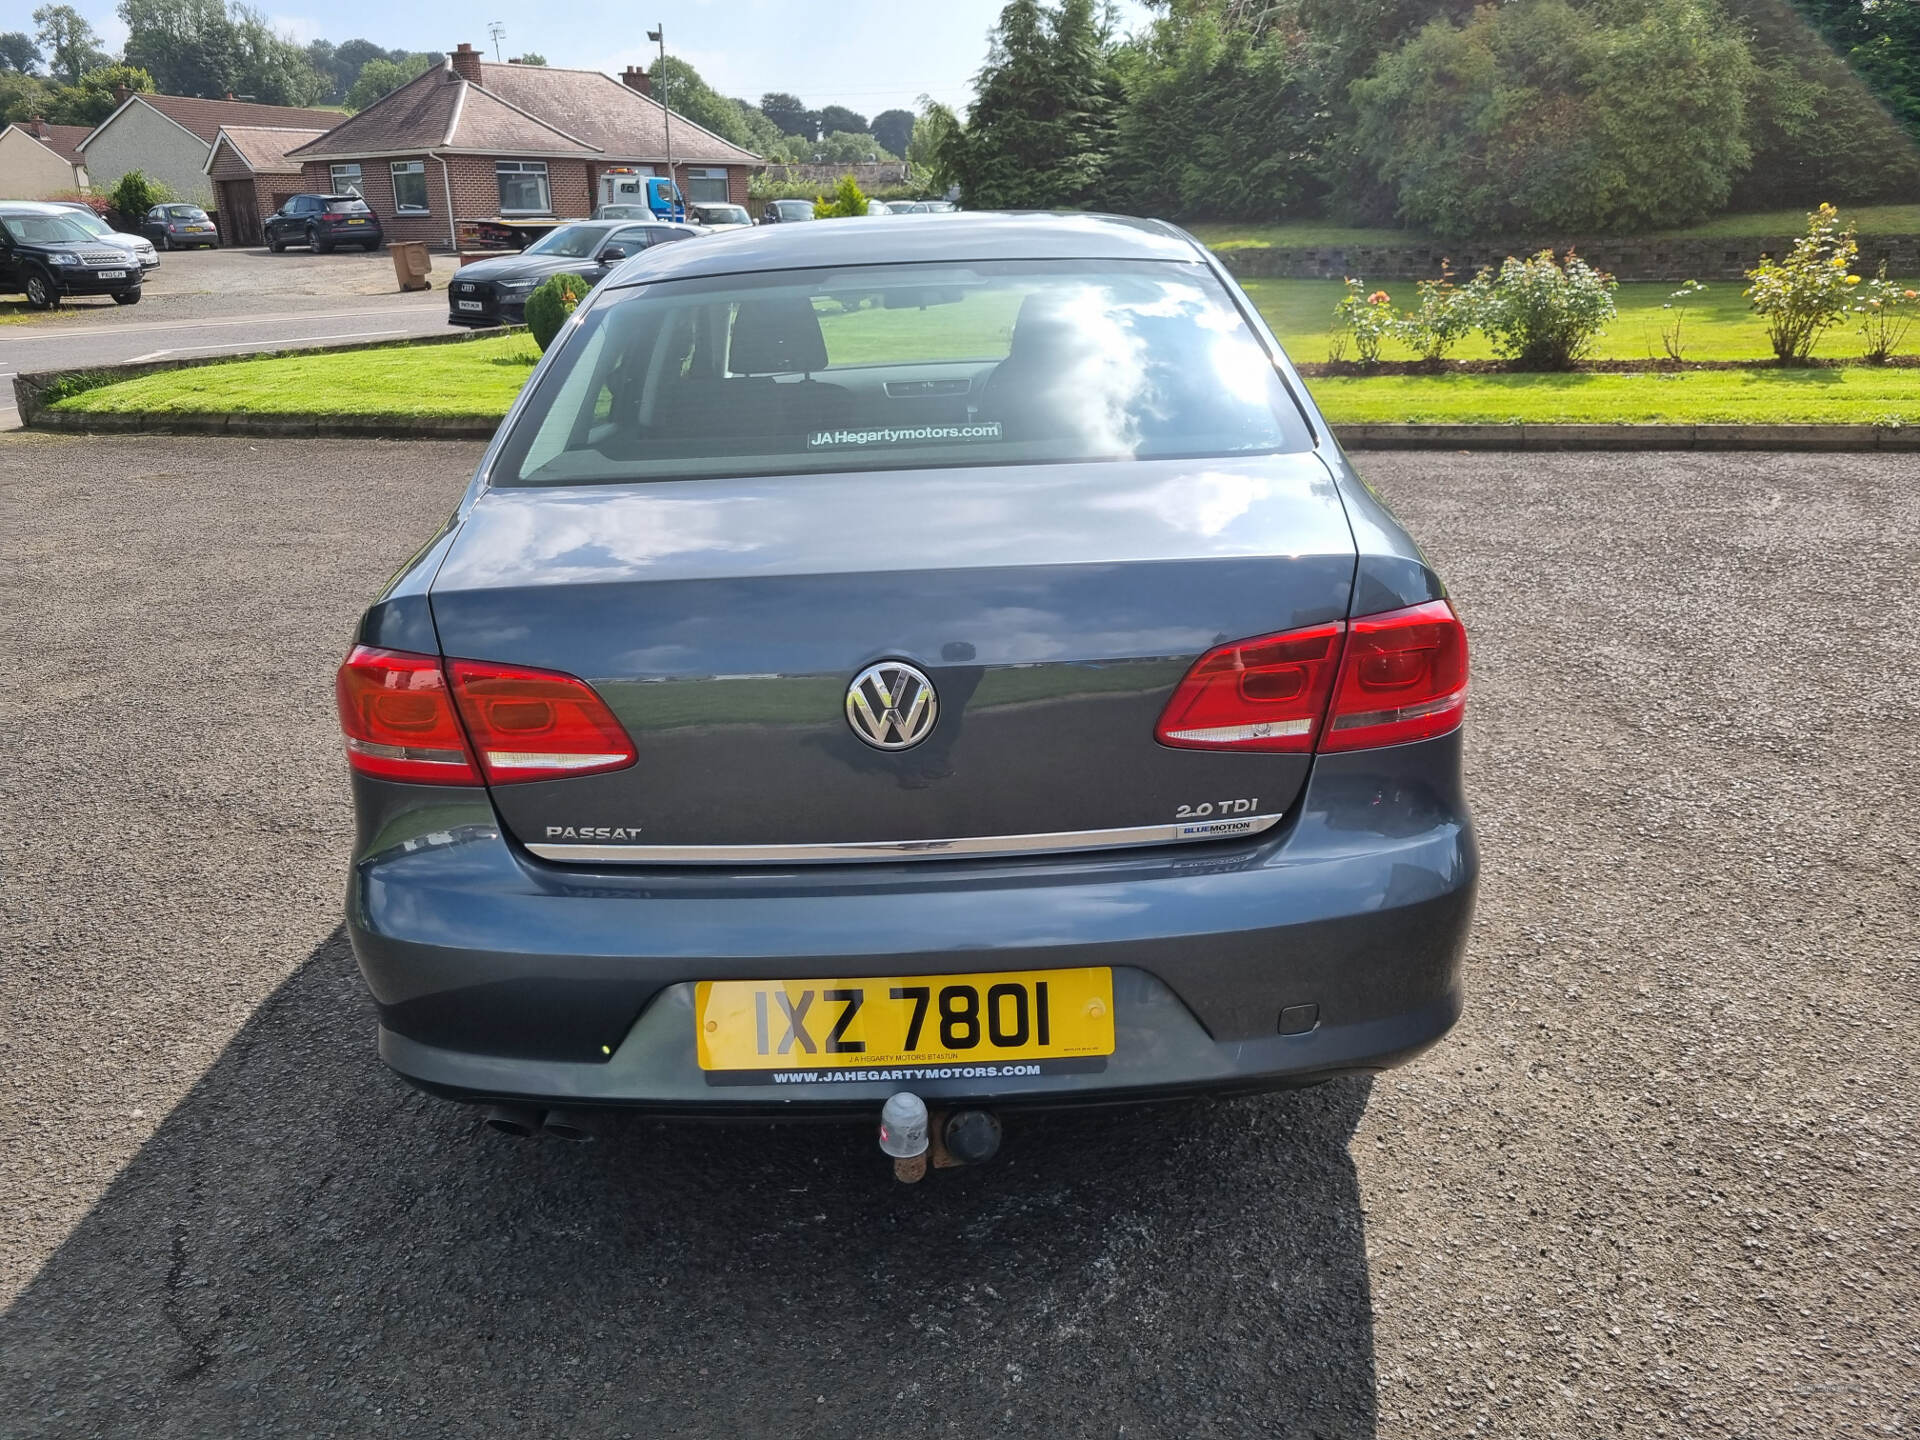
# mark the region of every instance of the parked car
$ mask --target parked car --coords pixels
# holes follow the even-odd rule
[[[695,203],[689,206],[689,221],[707,232],[752,228],[753,221],[745,208],[740,205],[712,203]]]
[[[203,208],[192,204],[169,203],[153,206],[141,222],[141,232],[161,249],[191,248],[196,247],[217,248],[219,243],[216,226]]]
[[[918,214],[949,214],[957,212],[957,207],[951,202],[938,200],[908,202],[888,202],[893,214],[913,213]]]
[[[453,518],[366,610],[336,686],[358,820],[345,922],[380,1015],[380,1055],[429,1092],[488,1105],[496,1129],[591,1134],[591,1107],[887,1116],[882,1145],[910,1162],[932,1108],[953,1154],[990,1151],[996,1109],[1301,1084],[1397,1064],[1438,1040],[1455,1021],[1478,863],[1461,773],[1467,639],[1439,576],[1347,460],[1294,368],[1218,259],[1170,225],[1093,216],[969,214],[932,226],[828,226],[647,249],[586,297],[494,438]]]
[[[870,199],[867,203],[867,212],[868,217],[885,216],[895,213],[888,203]]]
[[[649,247],[695,237],[699,232],[683,226],[654,223],[637,224],[615,220],[578,222],[561,226],[518,253],[489,258],[462,266],[448,286],[449,324],[481,326],[523,323],[527,296],[544,280],[556,274],[575,273],[595,283],[617,263]]]
[[[115,230],[89,206],[83,203],[55,201],[41,202],[12,201],[3,203],[9,208],[22,213],[52,213],[72,218],[95,239],[105,243],[121,246],[132,253],[144,276],[158,268],[160,262],[158,254],[151,242],[141,235]]]
[[[758,223],[763,225],[815,220],[813,201],[798,199],[782,199],[767,202]]]
[[[143,271],[129,245],[103,242],[75,215],[55,212],[43,205],[0,204],[0,293],[22,294],[33,309],[51,309],[67,296],[110,294],[117,304],[130,305],[140,302]]]
[[[648,220],[653,218],[651,210],[645,204],[627,203],[613,203],[599,206],[594,212],[592,218],[596,220]]]
[[[384,241],[380,219],[358,195],[301,194],[290,197],[285,204],[262,222],[265,241],[271,252],[280,253],[289,245],[306,245],[315,253],[330,253],[339,243],[357,244],[367,251],[378,249]]]

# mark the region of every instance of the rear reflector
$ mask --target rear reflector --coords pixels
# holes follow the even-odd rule
[[[350,764],[357,771],[389,780],[441,785],[477,785],[481,781],[452,705],[439,658],[356,645],[336,676],[336,697]]]
[[[1464,629],[1445,600],[1383,614],[1235,642],[1208,652],[1189,670],[1165,708],[1155,731],[1159,742],[1173,747],[1272,752],[1344,751],[1403,743],[1442,735],[1460,725],[1467,690],[1467,649]]]
[[[1461,723],[1468,689],[1468,655],[1465,631],[1448,602],[1440,600],[1396,611],[1351,620],[1328,729],[1319,747],[1323,751],[1343,751],[1405,743],[1446,734]]]
[[[637,754],[628,735],[600,697],[585,682],[566,674],[452,658],[447,663],[458,708],[488,781],[497,785],[579,776],[623,768],[633,763]]]
[[[1188,671],[1163,712],[1155,733],[1160,742],[1173,747],[1254,751],[1310,752],[1326,706],[1338,659],[1343,625],[1337,623],[1242,641],[1208,652]]]

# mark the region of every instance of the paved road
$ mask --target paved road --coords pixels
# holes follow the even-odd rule
[[[105,297],[72,299],[53,312],[0,325],[0,430],[17,426],[12,383],[14,373],[210,354],[235,354],[293,344],[348,343],[446,332],[447,301],[442,289],[404,294],[396,290],[391,260],[385,253],[314,256],[298,250],[274,256],[261,249],[171,252],[145,284],[141,305],[121,308]],[[434,281],[444,284],[451,261],[435,256]],[[7,300],[0,309],[15,311],[20,305]]]
[[[864,1132],[638,1126],[595,1148],[509,1141],[390,1080],[372,1054],[370,1012],[336,926],[347,825],[328,683],[357,607],[453,502],[476,446],[303,444],[297,482],[247,442],[12,437],[0,442],[0,637],[8,759],[0,769],[0,1215],[0,1425],[10,1436],[819,1434],[1119,1436],[1910,1436],[1920,1432],[1920,1035],[1913,923],[1920,901],[1912,715],[1920,636],[1907,613],[1920,560],[1920,489],[1899,457],[1401,455],[1361,458],[1452,579],[1476,644],[1470,759],[1487,863],[1465,1020],[1440,1050],[1379,1080],[1230,1103],[1019,1122],[997,1166],[895,1188]]]

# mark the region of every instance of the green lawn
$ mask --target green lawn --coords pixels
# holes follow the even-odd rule
[[[521,333],[425,347],[402,347],[245,360],[149,374],[80,393],[57,403],[65,411],[144,411],[163,414],[220,413],[497,416],[505,412],[530,373],[539,351],[530,336]]]
[[[1310,382],[1314,394],[1334,423],[1433,422],[1839,422],[1920,424],[1920,369],[1850,368],[1782,371],[1767,366],[1741,370],[1624,374],[1326,377]],[[87,391],[58,403],[63,411],[112,411],[498,416],[505,411],[529,374],[537,350],[529,336],[517,334],[450,344],[236,361],[154,374]],[[1318,281],[1256,281],[1248,288],[1297,360],[1325,359],[1327,319],[1341,286]],[[1766,355],[1764,336],[1731,285],[1713,287],[1694,308],[1690,351],[1695,358],[1758,359]],[[919,312],[861,309],[822,316],[830,354],[838,365],[884,361]],[[1665,285],[1622,286],[1622,313],[1599,350],[1601,355],[1638,359],[1657,349]],[[1002,354],[1011,313],[960,305],[948,336],[955,355]],[[1828,337],[1823,353],[1845,354],[1853,340],[1843,332]],[[1463,358],[1486,355],[1478,339],[1458,351]]]
[[[1308,382],[1316,401],[1333,424],[1388,423],[1831,423],[1920,425],[1920,369],[1849,368],[1787,371],[1765,368],[1678,373],[1325,377]]]
[[[1263,245],[1278,248],[1319,248],[1339,246],[1392,246],[1431,243],[1434,238],[1414,230],[1338,226],[1318,219],[1267,224],[1195,224],[1189,227],[1195,236],[1217,251]],[[1695,225],[1631,238],[1731,238],[1795,236],[1805,229],[1807,213],[1803,208],[1722,215]],[[1860,234],[1920,234],[1920,204],[1843,207],[1842,217],[1855,223]]]
[[[1297,363],[1327,361],[1334,306],[1346,291],[1339,281],[1251,279],[1240,282]],[[1749,309],[1739,282],[1713,282],[1685,308],[1683,336],[1686,358],[1693,360],[1770,360],[1771,353],[1762,324]],[[1661,308],[1677,287],[1668,283],[1621,283],[1615,298],[1619,312],[1595,347],[1591,358],[1639,360],[1664,357],[1659,333],[1675,317]],[[1859,353],[1858,337],[1845,325],[1828,332],[1816,347],[1816,356],[1843,359]],[[1463,339],[1449,357],[1456,359],[1488,359],[1494,354],[1486,338],[1476,333]],[[1371,287],[1386,290],[1399,309],[1411,308],[1417,299],[1413,281],[1384,281]],[[1382,360],[1411,360],[1418,357],[1398,341],[1383,345]],[[1909,339],[1909,350],[1920,345],[1919,331]]]

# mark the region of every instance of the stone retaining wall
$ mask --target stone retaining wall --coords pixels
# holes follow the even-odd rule
[[[1310,278],[1383,280],[1437,278],[1445,261],[1462,281],[1486,265],[1496,267],[1507,255],[1531,253],[1552,244],[1562,252],[1568,242],[1536,240],[1499,243],[1471,242],[1453,246],[1438,243],[1403,246],[1243,247],[1219,251],[1221,260],[1236,275],[1247,278]],[[1670,240],[1628,239],[1573,244],[1583,259],[1623,281],[1739,281],[1762,253],[1780,256],[1789,252],[1796,236]],[[1871,276],[1884,258],[1890,274],[1899,278],[1920,277],[1920,233],[1861,237],[1857,272]]]

